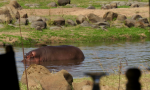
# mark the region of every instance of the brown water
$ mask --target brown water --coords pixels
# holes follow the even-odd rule
[[[150,65],[150,40],[148,41],[135,41],[129,42],[125,41],[119,42],[115,42],[89,43],[77,43],[73,44],[69,43],[66,43],[66,45],[73,45],[79,47],[83,52],[85,56],[85,60],[83,61],[58,61],[39,63],[49,69],[52,73],[52,71],[56,72],[61,70],[63,69],[67,70],[70,74],[72,74],[74,78],[85,77],[84,72],[102,72],[104,71],[112,73],[118,73],[118,67],[120,64],[121,59],[122,61],[122,66],[123,64],[122,72],[123,74],[125,70],[126,71],[127,68],[132,67],[140,67],[142,70]],[[20,80],[24,70],[24,64],[21,62],[19,62],[23,59],[22,54],[22,48],[20,47],[14,47],[14,49],[16,53],[16,61],[19,79]],[[37,47],[31,47],[29,46],[24,48],[25,52],[26,53],[34,49],[39,48]],[[3,48],[0,48],[1,53],[5,52]],[[26,67],[27,66],[28,67],[31,63],[27,63]],[[64,45],[62,44],[54,44],[57,45]],[[126,60],[128,64],[127,66],[126,64]]]

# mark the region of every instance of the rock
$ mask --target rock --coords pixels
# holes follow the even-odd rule
[[[139,6],[140,7],[144,7],[149,6],[149,2],[138,2]]]
[[[98,22],[94,24],[97,25],[103,30],[107,31],[107,28],[111,26],[110,25],[108,22]]]
[[[13,24],[7,24],[10,26],[15,27]]]
[[[30,4],[26,4],[23,6],[27,6],[30,7],[32,5]]]
[[[42,19],[45,23],[47,20],[47,18],[38,16],[30,16],[26,19],[28,19],[29,23],[31,23],[40,19]]]
[[[40,6],[40,4],[34,3],[34,4],[31,5],[35,6]]]
[[[101,9],[112,9],[111,5],[109,4],[107,4],[103,6],[102,5]]]
[[[91,23],[102,22],[106,21],[102,18],[92,13],[91,13],[87,15],[87,17]]]
[[[117,3],[118,6],[120,2],[121,1],[111,1],[110,4],[113,3]]]
[[[113,1],[109,4],[113,3],[117,3],[117,6],[122,6],[126,5],[126,2],[124,1]]]
[[[126,21],[127,17],[124,15],[118,14],[116,21],[117,20],[123,22],[124,22],[125,19]]]
[[[119,6],[125,6],[126,4],[126,2],[124,1],[118,1],[120,2],[116,5]]]
[[[148,23],[144,23],[144,27],[150,27],[150,24]]]
[[[88,85],[84,85],[81,89],[82,90],[92,90],[92,86]]]
[[[83,15],[78,15],[76,19],[76,23],[79,24],[83,23],[86,19],[87,20],[85,16]]]
[[[125,25],[129,27],[133,27],[136,21],[137,20],[127,19],[125,21]]]
[[[28,25],[28,20],[25,18],[20,18],[20,25]],[[17,19],[17,22],[16,20],[15,25],[19,25],[19,19]]]
[[[57,4],[54,2],[49,3],[47,6],[50,7],[57,7]]]
[[[106,28],[110,27],[110,24],[107,22],[98,22],[94,24],[97,25],[101,27],[102,26],[104,26]]]
[[[20,18],[28,18],[27,12],[26,14],[22,14],[24,15]]]
[[[128,27],[126,26],[125,26],[124,22],[117,20],[115,21],[110,25],[116,27],[117,28]]]
[[[9,23],[11,23],[13,18],[12,18],[11,14],[10,14],[8,9],[1,9],[0,7],[0,23],[6,23],[4,22]]]
[[[15,0],[11,0],[9,4],[10,5],[11,5],[16,9],[21,10],[22,8],[20,4],[16,1]]]
[[[40,18],[35,21],[44,21]]]
[[[61,30],[62,28],[58,26],[54,26],[49,28],[51,29],[49,30]]]
[[[19,4],[15,1],[10,1],[10,3],[6,5],[1,7],[0,10],[0,22],[4,22],[11,23],[12,20],[20,18],[20,15],[17,9],[21,8]]]
[[[111,5],[109,4],[107,4],[105,5],[106,9],[112,9]]]
[[[56,17],[58,18],[54,19],[54,23],[53,21],[54,25],[56,25],[60,26],[65,25],[65,19],[62,17]]]
[[[139,18],[138,22],[137,20],[138,25],[135,26],[141,25],[139,26],[142,27],[142,28],[145,27],[150,27],[150,25],[147,18]]]
[[[133,2],[128,2],[127,1],[126,6],[131,6]]]
[[[105,19],[107,21],[112,21],[116,19],[117,19],[118,15],[119,14],[109,11],[105,13],[103,17],[103,19]]]
[[[117,3],[110,3],[111,8],[117,8]]]
[[[74,7],[78,7],[77,6],[76,4],[66,4],[66,6]]]
[[[31,23],[31,27],[33,28],[37,28],[38,25],[39,27],[40,25],[41,29],[45,29],[47,26],[46,22],[42,21],[35,21]]]
[[[34,29],[41,31],[42,31],[41,27],[39,26],[38,26]]]
[[[90,27],[91,25],[88,21],[84,21],[84,22],[79,25],[85,27]]]
[[[41,77],[48,75],[50,75],[50,71],[43,66],[41,65],[32,64],[25,70],[27,70],[28,82],[29,90],[43,90],[39,81],[40,81]],[[26,80],[25,71],[24,71],[22,76],[21,81],[23,84],[26,84]]]
[[[91,6],[87,7],[87,9],[95,9],[95,7],[94,6]]]
[[[99,29],[100,28],[99,25],[93,24],[91,26],[92,28],[96,28]]]
[[[20,15],[18,11],[17,10],[15,17],[15,19],[19,19],[20,17]]]
[[[18,8],[16,8],[12,5],[10,4],[8,4],[0,8],[9,10],[9,12],[12,18],[15,19],[19,19],[20,17],[20,15],[17,9]]]
[[[59,6],[63,6],[67,4],[70,4],[70,0],[58,0],[58,4]]]
[[[133,20],[138,20],[143,17],[140,15],[134,15],[130,18]]]
[[[101,9],[107,9],[105,5],[103,5],[102,4]]]
[[[30,79],[29,81],[28,79],[28,84],[29,90],[43,90],[43,89],[40,83],[39,83],[32,79]]]
[[[139,27],[144,28],[145,27],[143,22],[139,21],[135,21],[134,25],[135,27]]]
[[[144,23],[148,23],[149,25],[148,19],[146,18],[139,18],[138,22],[139,21]]]
[[[91,88],[93,86],[93,82],[88,80],[85,80],[79,83],[74,83],[74,82],[72,84],[73,85],[73,90],[84,90],[87,87]],[[87,89],[87,90],[90,90],[90,89]],[[92,90],[92,89],[91,89]]]
[[[28,82],[30,82],[30,80],[34,80],[34,81],[39,83],[39,82],[43,76],[51,75],[50,71],[44,67],[45,66],[35,64],[31,64],[26,70],[28,78]],[[21,78],[21,82],[24,84],[26,84],[26,79],[25,72],[24,70],[22,77]]]
[[[41,78],[40,82],[44,90],[72,90],[71,87],[73,80],[73,78],[71,74],[69,74],[66,70],[62,70],[56,73],[57,74],[52,74],[48,76],[48,75]]]
[[[76,24],[73,20],[69,19],[68,18],[67,23],[72,26],[76,26]]]
[[[143,24],[146,24],[142,21],[129,19],[126,19],[125,21],[125,25],[129,27],[134,27],[132,26],[138,27],[145,28],[146,25]],[[148,26],[149,26],[149,25],[148,24]]]
[[[41,5],[39,4],[36,3],[32,4],[25,4],[25,6],[33,8],[37,7],[37,8]]]
[[[137,3],[133,3],[130,7],[132,8],[139,7],[139,4]]]

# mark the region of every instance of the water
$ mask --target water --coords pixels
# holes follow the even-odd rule
[[[122,69],[122,73],[124,73],[128,67],[138,67],[142,69],[143,69],[147,68],[150,64],[150,40],[148,41],[143,41],[129,42],[125,41],[119,42],[115,42],[89,43],[82,43],[66,44],[69,45],[73,45],[79,47],[83,52],[85,56],[85,60],[83,61],[69,61],[64,62],[60,61],[55,61],[51,62],[41,63],[40,64],[44,66],[50,70],[50,72],[54,71],[55,72],[59,71],[63,69],[67,70],[74,78],[76,78],[85,77],[84,72],[103,72],[103,71],[111,73],[118,73],[120,63],[121,59],[123,61],[121,62],[123,67]],[[21,62],[19,62],[23,59],[22,52],[22,48],[20,47],[14,47],[16,59],[17,68],[18,72],[19,80],[20,80],[24,70],[24,64]],[[37,47],[25,47],[24,49],[25,53],[26,53],[34,49],[39,48]],[[4,53],[4,48],[0,48],[1,53]],[[27,67],[32,63],[27,63],[26,67]],[[54,44],[57,45],[61,45],[59,44]]]

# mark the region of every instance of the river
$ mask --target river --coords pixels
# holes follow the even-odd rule
[[[57,61],[42,63],[43,67],[44,66],[51,71],[49,72],[57,72],[63,69],[67,70],[74,78],[78,78],[85,77],[84,72],[106,72],[111,73],[118,74],[119,66],[121,61],[122,68],[121,70],[123,74],[128,68],[133,67],[138,67],[142,70],[143,70],[149,66],[150,66],[150,40],[143,41],[139,40],[141,41],[131,41],[107,42],[101,42],[83,43],[68,43],[62,44],[64,43],[58,44],[49,44],[53,46],[56,45],[72,45],[80,48],[83,52],[85,56],[85,60],[83,61],[75,61],[65,62]],[[23,47],[17,46],[14,47],[16,62],[19,79],[20,80],[24,70],[24,64],[20,61],[23,59],[22,48]],[[34,49],[39,48],[37,47],[29,46],[25,46],[24,48],[24,52],[26,53]],[[0,48],[0,53],[4,53],[4,48]],[[26,67],[27,67],[31,64],[27,64]]]

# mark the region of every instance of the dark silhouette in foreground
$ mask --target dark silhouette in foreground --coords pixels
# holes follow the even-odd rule
[[[13,90],[11,89],[16,90],[20,90],[19,85],[19,83],[18,78],[16,65],[15,60],[15,54],[13,50],[13,47],[10,45],[9,45],[5,47],[6,52],[7,53],[3,54],[0,55],[1,63],[2,64],[4,65],[1,65],[1,75],[0,75],[2,79],[1,80],[1,84],[2,82],[1,86],[2,86],[1,88],[8,90]]]

